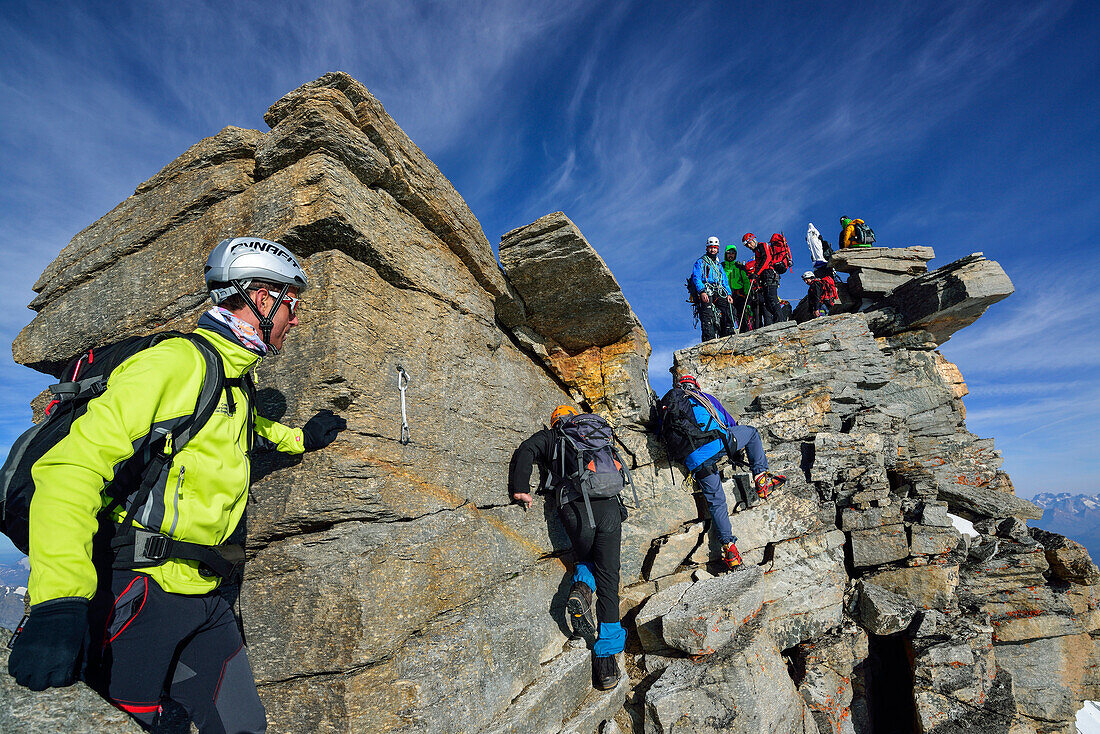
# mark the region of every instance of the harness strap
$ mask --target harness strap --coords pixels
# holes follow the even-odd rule
[[[590,501],[589,495],[585,481],[582,478],[579,482],[580,486],[580,490],[584,501],[591,528],[596,527]],[[582,461],[582,452],[578,450],[574,445],[574,449],[577,465],[577,478],[581,477],[584,469]]]
[[[111,547],[114,554],[113,569],[136,569],[158,566],[171,559],[195,560],[223,579],[231,580],[239,574],[245,562],[245,554],[242,546],[226,542],[217,546],[209,546],[173,539],[165,535],[134,527],[117,534],[111,541]]]

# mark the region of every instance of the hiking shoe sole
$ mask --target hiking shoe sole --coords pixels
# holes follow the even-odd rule
[[[567,600],[566,609],[570,622],[574,636],[589,635],[595,634],[596,628],[591,607],[580,597],[571,595]]]

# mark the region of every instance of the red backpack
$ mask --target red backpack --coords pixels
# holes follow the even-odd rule
[[[831,306],[839,300],[839,294],[836,287],[834,279],[830,276],[824,276],[818,279],[822,282],[824,288],[822,296],[822,301]]]
[[[770,259],[770,267],[778,274],[786,273],[792,264],[792,255],[788,244],[784,236],[780,233],[774,233],[769,241]]]

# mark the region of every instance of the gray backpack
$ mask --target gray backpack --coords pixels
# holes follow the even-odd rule
[[[565,417],[554,428],[556,442],[547,483],[557,489],[559,505],[563,504],[567,492],[571,490],[581,495],[584,500],[590,524],[596,527],[589,498],[617,497],[629,483],[637,505],[637,496],[630,471],[614,446],[615,439],[612,427],[599,415],[586,413]]]
[[[874,230],[864,223],[859,221],[853,221],[854,226],[853,239],[856,244],[865,245],[870,245],[876,242]]]

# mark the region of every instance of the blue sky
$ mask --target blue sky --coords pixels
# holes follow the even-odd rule
[[[1100,351],[1093,320],[1100,311],[1100,145],[1100,46],[1100,8],[1089,2],[820,3],[476,2],[36,3],[5,1],[0,11],[0,208],[0,251],[11,279],[0,293],[0,341],[9,343],[30,318],[31,283],[73,235],[116,205],[189,145],[229,124],[267,130],[261,115],[280,95],[330,70],[343,69],[362,81],[465,196],[491,240],[546,213],[563,209],[608,262],[652,338],[654,387],[664,388],[672,351],[697,342],[682,284],[708,235],[738,240],[742,233],[784,231],[794,246],[796,273],[809,264],[802,238],[809,220],[835,243],[840,215],[862,216],[875,228],[881,245],[933,245],[935,267],[977,250],[1002,263],[1018,291],[942,348],[969,381],[969,428],[996,439],[1019,491],[1099,492]],[[29,424],[28,402],[49,380],[12,362],[8,351],[0,356],[0,451]],[[805,289],[790,275],[779,292],[794,303]]]

